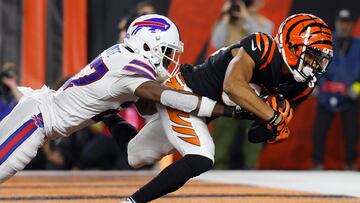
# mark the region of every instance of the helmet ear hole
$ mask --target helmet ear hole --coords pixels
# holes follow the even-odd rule
[[[150,51],[150,50],[149,46],[145,43],[144,42],[143,49],[146,51]]]

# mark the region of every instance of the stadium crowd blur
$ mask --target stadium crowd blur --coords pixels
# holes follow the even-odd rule
[[[325,75],[320,79],[317,94],[318,102],[317,111],[313,131],[313,155],[314,169],[320,170],[324,168],[324,155],[326,138],[334,117],[337,112],[341,115],[342,125],[344,133],[345,143],[345,158],[346,164],[345,169],[350,170],[356,170],[357,147],[358,139],[358,106],[360,90],[360,39],[351,36],[352,34],[356,19],[348,9],[341,9],[338,14],[335,21],[334,44],[334,58]]]
[[[211,44],[217,49],[228,46],[239,41],[244,37],[254,32],[262,32],[271,34],[273,30],[273,23],[259,12],[265,5],[264,0],[226,0],[223,5],[220,19],[215,23],[211,39]],[[215,132],[214,136],[216,140],[217,153],[218,153],[223,157],[228,157],[229,161],[226,158],[224,165],[228,165],[228,169],[233,169],[254,168],[256,163],[256,159],[261,149],[261,145],[254,145],[247,142],[247,132],[251,125],[251,121],[243,120],[240,121],[226,118],[220,118],[215,121]],[[217,164],[223,165],[223,158],[217,158]],[[230,150],[223,151],[223,149],[228,149]]]
[[[360,40],[351,36],[352,30],[357,17],[348,10],[341,10],[338,14],[336,19],[334,41],[334,59],[324,77],[319,81],[320,85],[316,95],[318,101],[317,112],[313,130],[313,157],[314,169],[324,169],[324,157],[326,138],[335,114],[341,112],[345,139],[346,164],[345,169],[354,170],[357,156],[356,148],[358,141],[358,108],[360,88]],[[36,158],[25,169],[68,170],[100,169],[102,170],[129,169],[120,156],[119,149],[110,134],[101,122],[82,130],[69,137],[47,142],[39,152]],[[220,17],[214,24],[210,42],[215,49],[225,47],[239,40],[243,37],[253,32],[262,32],[273,34],[274,27],[273,23],[259,12],[265,5],[265,0],[224,0]],[[215,121],[213,135],[216,146],[216,169],[247,169],[256,168],[257,157],[262,149],[262,145],[254,145],[247,142],[247,130],[251,123],[247,121],[236,121],[231,119],[221,118]],[[21,95],[17,88],[18,84],[16,65],[12,63],[5,63],[0,73],[1,82],[0,87],[0,121],[7,115],[20,99]],[[126,31],[132,20],[141,15],[146,14],[156,13],[155,1],[139,1],[133,10],[126,10],[118,25],[119,34],[116,42],[121,43],[125,37]],[[133,106],[119,114],[139,130],[145,123],[137,113]],[[68,78],[59,79],[56,84],[52,84],[52,89],[58,89]],[[192,51],[185,48],[185,52]]]
[[[1,78],[0,87],[0,121],[8,114],[9,114],[14,107],[18,102],[20,99],[22,95],[18,89],[17,90],[18,76],[16,68],[16,64],[15,64],[11,62],[8,62],[3,65],[1,70],[0,71],[0,80]]]

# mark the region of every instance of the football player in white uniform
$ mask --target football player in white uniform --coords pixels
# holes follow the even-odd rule
[[[47,138],[52,139],[68,135],[80,129],[93,123],[93,118],[112,109],[121,109],[127,102],[134,102],[142,98],[186,112],[192,112],[200,116],[210,116],[217,111],[221,111],[221,107],[215,106],[215,102],[207,98],[175,90],[161,85],[154,80],[158,77],[163,77],[169,74],[166,68],[171,61],[178,65],[179,55],[183,50],[183,44],[180,40],[178,29],[172,21],[162,15],[146,15],[138,18],[130,25],[124,44],[117,44],[106,50],[64,84],[59,90],[55,91],[44,87],[38,90],[33,90],[29,88],[20,88],[24,95],[18,104],[10,114],[0,122],[0,183],[4,182],[18,171],[23,169],[35,156],[39,147],[41,147]]]

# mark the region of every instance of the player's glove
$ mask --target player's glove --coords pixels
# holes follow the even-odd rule
[[[284,120],[284,121],[287,126],[290,122],[293,116],[293,109],[290,104],[288,100],[279,95],[268,95],[265,102],[271,107],[274,111],[279,112]]]
[[[269,120],[267,125],[267,129],[271,131],[272,137],[266,141],[269,143],[278,143],[283,141],[288,138],[290,134],[290,130],[289,129],[285,122],[285,119],[282,117],[280,112],[279,111],[275,111],[274,116]],[[281,117],[281,121],[277,121],[279,116]]]
[[[274,131],[268,129],[267,126],[268,125],[261,124],[257,122],[254,122],[251,126],[248,132],[248,138],[249,142],[254,143],[260,143],[264,142],[273,143],[277,143],[285,140],[289,135],[290,134],[287,127],[283,130],[283,132],[278,134],[278,136],[277,137],[274,133]]]
[[[241,107],[237,105],[235,106],[225,106],[224,109],[224,116],[234,118],[240,120],[253,120],[257,118],[258,117],[254,114],[246,110],[241,108]]]
[[[241,107],[237,105],[236,107],[235,105],[234,112],[234,116],[232,116],[236,119],[255,120],[254,119],[258,117],[254,114],[253,113],[241,108]]]
[[[114,109],[109,109],[111,110],[108,110],[97,115],[93,117],[92,116],[92,120],[96,123],[101,121],[105,118],[112,116],[110,115],[114,115],[118,113],[119,113],[119,111]]]

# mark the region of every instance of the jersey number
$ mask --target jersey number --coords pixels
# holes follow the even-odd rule
[[[94,70],[94,72],[90,74],[82,76],[82,77],[76,79],[72,78],[69,79],[64,85],[64,90],[73,86],[84,86],[92,83],[99,80],[109,71],[108,69],[101,58],[102,57],[98,57],[90,63],[90,67]]]

